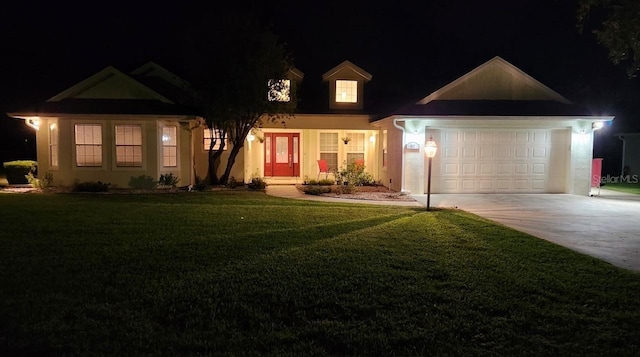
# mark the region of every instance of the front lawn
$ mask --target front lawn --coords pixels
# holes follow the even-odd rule
[[[422,209],[369,205],[352,205],[278,199],[261,193],[224,191],[146,195],[62,194],[0,194],[0,355],[422,355],[532,355],[536,356],[597,355],[633,355],[640,351],[640,276],[598,260],[506,228],[461,211],[445,210],[426,212]]]
[[[606,183],[608,184],[602,186],[603,189],[607,189],[616,191],[636,194],[640,194],[640,183]]]

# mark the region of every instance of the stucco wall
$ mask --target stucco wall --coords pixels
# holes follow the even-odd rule
[[[162,142],[157,118],[148,117],[110,116],[106,119],[102,116],[41,118],[42,124],[36,135],[37,143],[37,158],[39,169],[39,176],[43,178],[46,173],[52,173],[55,186],[71,186],[76,182],[98,181],[109,183],[114,187],[129,187],[130,178],[146,175],[158,180],[160,174],[171,172],[180,179],[180,184],[188,185],[191,181],[189,151],[190,153],[190,142],[189,133],[183,129],[188,124],[181,124],[176,120],[163,121],[167,125],[171,124],[178,127],[178,167],[167,168],[161,169]],[[75,141],[75,124],[101,124],[102,130],[102,167],[80,167],[76,166]],[[119,124],[133,124],[140,125],[142,129],[142,167],[120,167],[116,166],[115,145],[115,126]],[[52,124],[56,126],[58,133],[58,167],[53,167],[50,162],[49,147],[49,131]]]

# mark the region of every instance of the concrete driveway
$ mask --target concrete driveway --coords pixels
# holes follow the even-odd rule
[[[625,194],[607,190],[602,190],[599,196],[587,197],[563,194],[439,194],[431,195],[431,206],[447,208],[456,207],[491,220],[583,253],[599,258],[619,267],[640,272],[640,195]],[[426,195],[414,195],[415,199],[426,205]]]

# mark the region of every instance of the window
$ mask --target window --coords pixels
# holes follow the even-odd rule
[[[365,149],[365,133],[347,133],[347,136],[351,138],[350,142],[346,145],[347,157],[347,162],[350,163],[360,160],[364,163],[365,153],[364,155]]]
[[[57,123],[54,122],[49,125],[49,163],[50,167],[58,167],[58,132]]]
[[[115,125],[116,137],[115,143],[116,147],[116,165],[126,167],[138,167],[142,166],[142,130],[140,125]]]
[[[320,133],[319,143],[320,159],[327,161],[327,167],[330,172],[338,168],[338,133]]]
[[[177,126],[166,126],[162,128],[163,162],[163,167],[177,167]]]
[[[357,88],[358,86],[357,81],[349,80],[336,80],[336,102],[345,103],[357,103]]]
[[[387,166],[387,130],[383,130],[382,149],[382,164],[383,168],[386,168]]]
[[[208,128],[204,128],[203,143],[203,150],[208,151],[210,147],[212,140],[214,144],[213,150],[219,150],[222,141],[221,138],[221,131],[217,129],[212,130]],[[225,143],[224,150],[227,150],[227,141],[225,135]]]
[[[290,102],[290,80],[287,79],[275,80],[272,79],[268,81],[268,93],[267,95],[268,101],[285,102]]]
[[[76,153],[76,164],[80,167],[97,167],[102,166],[102,126],[99,124],[75,124],[75,131]]]

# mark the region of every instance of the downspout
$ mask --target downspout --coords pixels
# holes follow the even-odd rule
[[[404,151],[406,135],[405,134],[405,128],[397,124],[398,118],[394,118],[393,120],[393,124],[394,126],[402,131],[402,149],[401,154],[402,152],[401,173],[401,192],[405,192],[405,155]]]
[[[622,150],[622,154],[621,173],[621,177],[624,177],[625,158],[626,148],[626,142],[623,135],[619,135],[618,137],[623,143]]]

